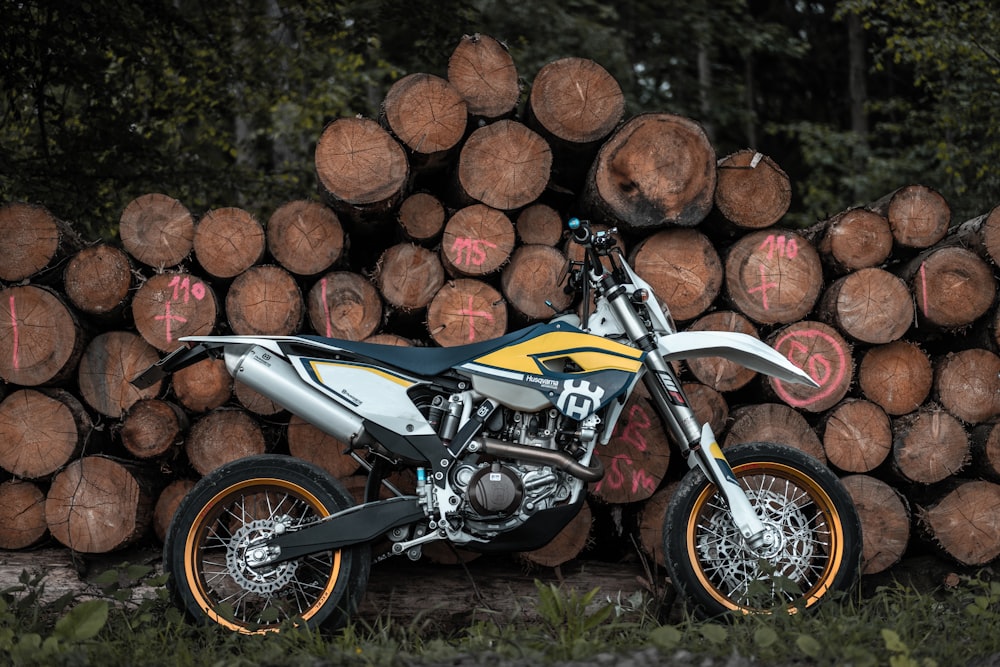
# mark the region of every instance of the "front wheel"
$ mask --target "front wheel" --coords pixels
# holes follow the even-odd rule
[[[672,497],[665,518],[664,533],[665,561],[674,585],[701,615],[710,617],[729,612],[752,613],[803,609],[816,605],[831,592],[848,590],[856,583],[859,572],[862,543],[860,520],[848,492],[828,468],[799,450],[783,445],[757,442],[727,447],[725,455],[758,515],[777,537],[776,545],[757,551],[748,546],[732,520],[726,503],[715,485],[697,468],[687,474]]]
[[[289,456],[259,455],[228,463],[201,479],[180,504],[166,536],[164,546],[164,569],[170,576],[168,586],[189,613],[201,622],[211,622],[241,633],[255,633],[276,630],[289,621],[313,627],[325,622],[341,626],[357,605],[366,586],[370,565],[369,545],[330,550],[274,564],[253,567],[252,549],[277,533],[296,530],[355,504],[352,498],[334,478],[314,465]]]

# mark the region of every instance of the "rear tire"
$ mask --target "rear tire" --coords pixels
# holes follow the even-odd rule
[[[860,521],[853,502],[835,474],[814,458],[789,446],[760,442],[740,444],[724,450],[726,457],[759,516],[779,534],[779,544],[768,553],[755,553],[743,540],[717,487],[708,481],[700,469],[693,469],[685,476],[671,500],[665,516],[664,547],[666,565],[677,591],[692,603],[699,616],[711,617],[731,612],[754,613],[811,608],[835,591],[846,591],[855,585],[859,574],[862,543]]]
[[[273,535],[279,523],[289,531],[354,505],[353,499],[337,480],[321,469],[300,459],[278,455],[259,455],[228,463],[201,479],[180,504],[166,536],[164,546],[164,569],[170,576],[168,585],[178,602],[198,621],[216,624],[241,633],[257,633],[277,630],[287,622],[312,627],[325,623],[337,627],[344,624],[360,603],[370,572],[370,548],[367,544],[327,551],[258,568],[249,567],[245,557],[249,543]]]

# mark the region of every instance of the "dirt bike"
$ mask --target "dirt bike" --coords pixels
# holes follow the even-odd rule
[[[608,443],[631,393],[642,380],[669,435],[690,468],[673,495],[664,518],[664,558],[672,584],[704,615],[806,609],[857,581],[861,545],[860,522],[849,495],[832,471],[796,448],[762,441],[721,449],[710,426],[697,420],[670,362],[701,356],[723,357],[784,382],[818,385],[804,372],[758,338],[733,332],[679,332],[665,305],[627,263],[612,231],[593,231],[589,223],[573,218],[567,223],[573,240],[584,249],[582,261],[568,263],[566,288],[580,292],[579,308],[490,340],[448,348],[391,346],[314,336],[194,336],[132,381],[143,388],[210,355],[220,355],[233,377],[344,443],[368,474],[363,503],[357,505],[341,483],[325,471],[298,458],[277,454],[254,455],[225,465],[203,477],[180,503],[165,539],[163,558],[175,599],[195,618],[246,633],[278,629],[283,623],[344,625],[356,610],[368,582],[374,543],[382,546],[381,558],[404,555],[417,560],[424,544],[443,540],[472,552],[523,552],[544,546],[572,520],[585,500],[587,484],[602,480],[604,469],[594,449]],[[387,477],[400,467],[416,471],[415,492],[403,493]]]

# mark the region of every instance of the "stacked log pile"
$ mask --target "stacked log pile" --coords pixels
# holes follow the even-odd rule
[[[319,199],[278,203],[266,222],[235,206],[195,214],[168,194],[150,193],[123,204],[119,243],[85,243],[42,205],[10,203],[0,208],[0,462],[7,480],[0,484],[0,549],[23,549],[51,538],[78,552],[109,552],[152,533],[161,539],[178,500],[195,480],[228,460],[269,450],[313,460],[357,490],[358,466],[336,441],[229,378],[220,361],[204,361],[143,392],[128,381],[190,334],[313,334],[402,345],[450,346],[485,340],[577,305],[561,286],[567,262],[580,257],[563,233],[564,220],[572,214],[621,231],[623,252],[668,305],[683,330],[739,330],[767,341],[818,380],[818,390],[782,383],[713,357],[681,366],[685,387],[724,445],[770,439],[805,449],[840,473],[859,507],[865,531],[864,572],[891,568],[913,545],[931,543],[962,564],[981,565],[1000,555],[1000,316],[996,298],[1000,252],[1000,208],[957,225],[943,196],[921,185],[907,185],[866,206],[850,207],[806,230],[781,226],[790,203],[790,179],[772,159],[749,148],[720,158],[696,121],[661,112],[626,116],[623,92],[606,70],[588,59],[562,57],[541,69],[523,96],[514,60],[498,41],[478,34],[461,39],[447,65],[447,75],[411,74],[389,88],[379,118],[337,118],[318,136],[315,159]],[[552,545],[522,557],[546,567],[568,561],[590,544],[633,542],[659,563],[663,511],[684,465],[673,458],[648,398],[640,389],[633,397],[609,446],[599,451],[608,475],[591,489],[586,510]],[[428,549],[442,561],[455,556]]]

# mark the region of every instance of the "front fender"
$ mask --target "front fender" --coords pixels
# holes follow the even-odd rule
[[[815,387],[819,386],[812,378],[769,345],[750,335],[737,332],[711,331],[686,331],[662,336],[658,339],[658,347],[665,360],[669,361],[705,357],[721,357],[763,374],[775,377],[780,380]]]

